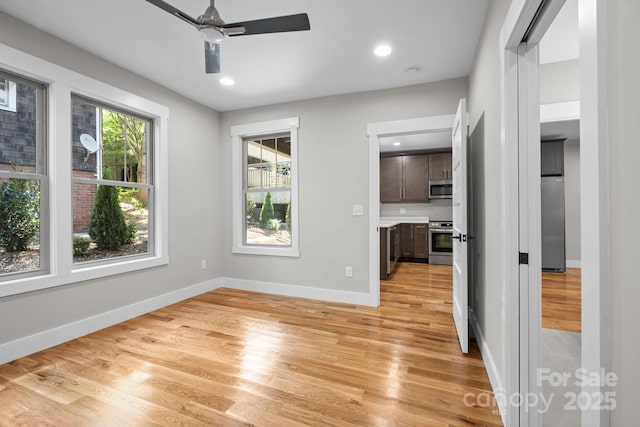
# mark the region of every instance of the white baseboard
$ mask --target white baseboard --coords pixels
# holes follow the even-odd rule
[[[569,268],[581,268],[581,260],[566,260],[566,267]]]
[[[354,292],[302,286],[296,285],[257,281],[232,278],[222,277],[215,280],[217,287],[226,287],[234,289],[249,291],[261,292],[273,294],[335,302],[369,306],[370,302],[369,294]]]
[[[135,303],[54,328],[12,341],[0,345],[0,365],[88,334],[150,312],[201,294],[217,288],[217,280],[210,280]]]
[[[469,310],[469,321],[471,325],[479,347],[487,372],[494,393],[499,390],[503,392],[505,390],[502,384],[501,377],[496,366],[490,349],[485,339],[481,328],[473,310]],[[503,424],[506,425],[507,409],[505,399],[496,399],[499,409]]]

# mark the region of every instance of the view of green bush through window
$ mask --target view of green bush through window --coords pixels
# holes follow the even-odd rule
[[[291,143],[290,136],[285,136],[246,140],[244,144],[245,158],[245,216],[246,220],[245,237],[245,243],[249,245],[291,246],[291,221],[290,217],[291,191]]]
[[[131,114],[113,110],[92,101],[79,98],[73,100],[72,110],[73,152],[73,181],[74,219],[73,223],[74,263],[113,259],[124,256],[150,253],[149,206],[153,193],[149,163],[151,121]],[[93,152],[82,146],[80,137],[83,133],[101,142],[99,149]]]

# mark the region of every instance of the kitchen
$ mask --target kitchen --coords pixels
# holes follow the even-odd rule
[[[452,265],[452,195],[451,132],[445,131],[380,138],[380,279],[386,281],[393,273],[400,262],[413,262]]]

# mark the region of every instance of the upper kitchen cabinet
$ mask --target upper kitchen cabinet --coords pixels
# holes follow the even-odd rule
[[[380,201],[384,203],[395,202],[399,202],[403,201],[403,161],[401,156],[396,156],[392,157],[384,157],[380,158]]]
[[[452,152],[443,152],[441,153],[433,153],[429,155],[429,180],[448,180],[452,179]]]
[[[562,176],[564,173],[564,139],[556,140],[542,141],[541,146],[541,176]]]
[[[428,174],[429,166],[428,155],[424,154],[418,155],[406,155],[385,157],[381,157],[380,162],[380,201],[383,203],[406,202],[428,202]]]

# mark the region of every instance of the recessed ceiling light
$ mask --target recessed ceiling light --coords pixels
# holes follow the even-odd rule
[[[394,142],[393,145],[395,146],[399,146],[402,144],[399,142]]]
[[[377,56],[381,57],[385,57],[391,54],[392,50],[390,46],[385,44],[386,45],[380,45],[375,48],[374,53]]]
[[[235,84],[235,82],[232,78],[228,77],[223,77],[220,79],[220,83],[223,85],[227,86],[231,86]]]

